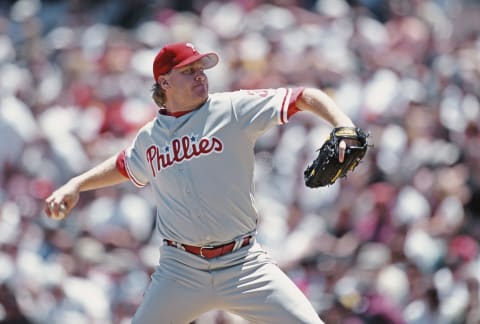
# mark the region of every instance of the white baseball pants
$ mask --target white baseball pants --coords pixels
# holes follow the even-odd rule
[[[214,309],[221,309],[238,315],[253,323],[292,324],[298,323],[319,324],[323,323],[309,301],[287,275],[280,270],[258,243],[254,243],[238,250],[218,258],[207,260],[174,247],[168,246],[162,246],[160,252],[160,262],[152,276],[152,280],[144,295],[144,299],[134,317],[132,324],[185,324],[191,322],[204,313]]]

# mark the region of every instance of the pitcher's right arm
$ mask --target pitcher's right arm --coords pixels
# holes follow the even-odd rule
[[[52,193],[50,196],[45,199],[45,206],[44,211],[50,218],[57,219],[62,219],[66,217],[79,201],[80,192],[98,189],[122,183],[130,180],[121,173],[117,166],[117,156],[115,155],[87,171],[71,179]]]

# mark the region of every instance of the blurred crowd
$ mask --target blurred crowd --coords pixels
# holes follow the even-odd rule
[[[260,139],[256,148],[256,199],[261,218],[258,239],[308,297],[326,323],[384,323],[441,324],[480,323],[480,19],[479,1],[430,0],[289,0],[183,1],[151,0],[101,1],[9,0],[0,4],[0,323],[129,323],[158,260],[161,240],[154,231],[155,213],[148,187],[140,190],[129,184],[82,194],[79,204],[67,220],[59,222],[48,219],[43,212],[43,199],[66,180],[125,148],[141,125],[155,116],[156,108],[151,97],[151,63],[158,49],[167,42],[190,40],[202,51],[213,50],[220,54],[220,65],[208,72],[211,91],[290,86],[312,86],[324,89],[357,124],[369,132],[372,148],[355,172],[328,188],[310,189],[303,185],[303,170],[331,127],[308,113],[297,113],[287,125],[271,130]],[[213,310],[195,323],[243,323],[236,315]]]

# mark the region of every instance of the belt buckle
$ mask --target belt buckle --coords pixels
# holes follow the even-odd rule
[[[203,249],[211,249],[215,247],[209,246],[203,246],[201,247],[200,248],[199,253],[201,257],[206,258],[205,254],[204,256],[203,253]]]

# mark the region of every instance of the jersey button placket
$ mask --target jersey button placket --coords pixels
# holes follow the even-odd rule
[[[191,189],[190,191],[191,184],[189,180],[189,177],[187,177],[185,168],[183,165],[179,165],[178,168],[178,172],[179,176],[183,178],[183,182],[185,185],[185,192],[187,195],[191,194]]]
[[[190,206],[192,215],[196,215],[199,216],[200,214],[199,205],[195,203],[199,201],[196,191],[194,189],[194,179],[192,176],[191,171],[187,166],[183,166],[182,171],[183,169],[182,178],[183,176],[184,189],[184,193],[188,198],[191,203]]]

